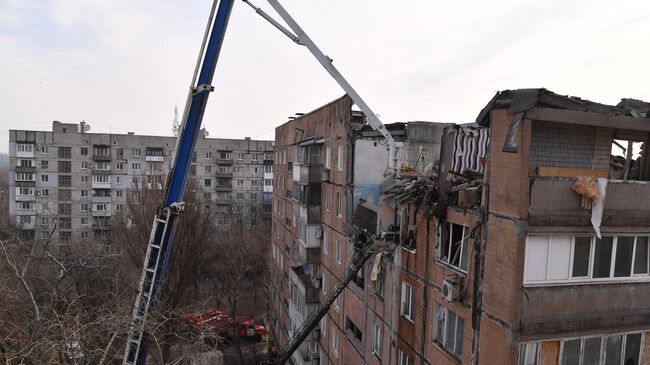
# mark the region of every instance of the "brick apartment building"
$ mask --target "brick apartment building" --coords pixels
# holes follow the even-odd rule
[[[386,126],[398,139],[397,176],[386,175],[387,152],[376,134],[361,125],[363,119],[352,112],[347,96],[276,128],[276,167],[272,254],[274,283],[271,305],[271,325],[276,340],[281,346],[342,273],[351,254],[344,224],[363,225],[396,249],[383,251],[381,259],[372,260],[348,288],[292,361],[297,364],[613,364],[643,364],[650,360],[650,311],[645,290],[650,290],[650,197],[647,182],[650,178],[650,157],[648,151],[650,104],[628,99],[613,107],[536,89],[499,92],[486,106],[472,125],[400,124]]]
[[[128,213],[127,198],[138,198],[141,189],[163,189],[171,165],[176,137],[142,136],[131,133],[123,134],[89,133],[86,123],[62,123],[54,121],[51,131],[9,130],[9,214],[26,237],[46,238],[56,221],[57,227],[52,237],[54,242],[62,245],[85,240],[110,238],[112,216]],[[197,143],[190,172],[190,186],[200,190],[202,204],[215,212],[215,224],[225,227],[234,219],[242,220],[243,225],[257,217],[270,216],[271,208],[273,172],[273,142],[247,139],[240,140],[207,138],[202,134]]]

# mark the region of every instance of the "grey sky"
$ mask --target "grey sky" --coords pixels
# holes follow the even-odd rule
[[[624,96],[650,100],[647,37],[650,32],[650,1],[493,1],[283,0],[284,5],[386,123],[419,120],[447,122],[470,122],[498,89],[540,87],[614,105]],[[51,120],[90,122],[93,132],[104,132],[170,135],[174,105],[183,106],[211,0],[0,0],[0,139],[0,151],[7,150],[7,129],[50,129]],[[234,137],[273,138],[273,129],[293,113],[308,111],[344,94],[304,47],[296,46],[241,2],[235,5],[214,82],[217,91],[211,96],[204,123],[213,137]]]

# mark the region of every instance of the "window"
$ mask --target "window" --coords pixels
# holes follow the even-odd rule
[[[133,177],[132,180],[132,184],[139,184],[140,182],[140,178],[138,177]]]
[[[341,213],[342,205],[341,198],[341,194],[342,193],[338,192],[336,194],[336,214],[338,217],[342,217],[342,211]]]
[[[47,169],[49,166],[49,162],[46,160],[42,160],[41,163],[41,169]]]
[[[88,148],[86,147],[81,147],[80,150],[80,155],[83,156],[87,156],[88,154]]]
[[[110,175],[92,175],[93,184],[94,183],[109,183],[110,181]]]
[[[205,173],[207,174],[211,173],[211,167],[213,166],[207,165],[203,168],[205,168]]]
[[[205,179],[204,182],[205,187],[211,187],[211,179]]]
[[[116,165],[116,170],[124,170],[125,163],[123,162],[117,162]]]
[[[42,231],[41,234],[41,239],[49,239],[49,232],[45,231]]]
[[[322,318],[321,318],[320,322],[320,326],[321,334],[324,335],[326,334],[327,320],[327,316],[326,316]]]
[[[329,169],[330,167],[331,169],[331,163],[332,151],[331,147],[327,147],[326,149],[325,162],[325,168]]]
[[[88,197],[88,190],[81,190],[81,197]]]
[[[140,198],[140,191],[131,191],[132,198],[136,199]]]
[[[361,344],[363,335],[361,330],[348,318],[346,316],[346,330],[349,334],[353,336],[352,338],[360,342]]]
[[[636,279],[647,280],[650,275],[649,239],[647,235],[613,235],[600,238],[586,236],[528,236],[526,245],[524,284],[537,284],[580,281],[615,281]]]
[[[89,232],[87,231],[82,231],[81,234],[81,239],[85,240],[89,239]]]
[[[81,225],[85,225],[84,226],[88,225],[89,220],[88,219],[87,217],[82,217],[81,220]]]
[[[240,179],[236,180],[237,182],[237,186],[241,187],[242,186],[244,185],[244,181]]]
[[[59,175],[58,178],[58,186],[63,187],[70,187],[71,185],[71,176],[67,175]]]
[[[273,172],[272,168],[274,167],[271,165],[265,165],[264,168],[264,173],[271,173]]]
[[[252,173],[254,174],[258,174],[259,170],[259,168],[257,167],[252,167]]]
[[[47,189],[42,189],[41,191],[41,195],[44,196],[49,196],[49,190]]]
[[[122,198],[123,196],[123,191],[121,190],[117,190],[116,193],[116,197],[118,198]]]
[[[207,151],[206,153],[205,151],[205,159],[211,159],[212,157],[212,153],[211,151]]]
[[[336,240],[335,249],[335,259],[336,261],[340,266],[341,262],[341,244],[340,240]]]
[[[240,160],[240,161],[244,159],[244,153],[238,153],[238,160]]]
[[[17,152],[33,152],[33,145],[31,144],[17,144],[16,147]]]
[[[338,147],[337,160],[337,168],[339,171],[343,171],[344,157],[343,152],[343,145],[339,145]]]
[[[72,228],[71,227],[71,218],[65,218],[61,217],[60,219],[59,217],[59,228],[68,229]]]
[[[222,159],[226,160],[230,159],[230,153],[228,152],[220,152],[220,159]]]
[[[88,169],[89,167],[89,163],[86,161],[82,161],[80,165],[80,168],[83,169]]]
[[[122,148],[117,148],[116,150],[116,154],[118,159],[123,159],[124,157],[124,149]]]
[[[375,290],[375,294],[381,298],[385,297],[384,296],[385,286],[385,269],[383,265],[379,265],[379,266],[375,282],[374,281]]]
[[[338,331],[336,328],[332,328],[332,350],[336,358],[339,354],[338,339]]]
[[[85,212],[89,211],[89,204],[83,203],[80,207],[80,211]]]
[[[330,191],[328,190],[326,190],[324,196],[324,206],[326,211],[329,212],[330,210]]]
[[[34,188],[28,187],[19,187],[18,190],[18,194],[21,195],[34,195]]]
[[[141,156],[141,150],[139,149],[132,149],[131,152],[132,156]]]
[[[117,204],[116,207],[116,211],[118,212],[122,212],[123,210],[123,205],[121,204]]]
[[[372,345],[372,353],[379,357],[381,356],[382,340],[382,329],[381,324],[377,323],[374,326],[373,332]]]
[[[408,320],[412,320],[413,295],[413,290],[412,286],[407,283],[403,282],[402,281],[401,300],[401,315]]]
[[[33,209],[33,202],[17,202],[18,206],[19,209],[24,210],[29,210]]]
[[[41,182],[48,182],[49,180],[49,176],[45,174],[46,175],[41,175]],[[16,178],[17,182],[19,180],[18,177]]]
[[[16,173],[16,181],[34,181],[34,174],[32,173]],[[41,175],[44,176],[48,176],[46,175]],[[47,181],[47,180],[48,179],[44,180]]]
[[[323,252],[326,256],[328,254],[329,246],[329,235],[327,230],[323,230],[322,235],[323,233]]]
[[[93,207],[93,211],[106,211],[107,209],[107,204],[103,203],[98,203],[100,204],[94,204]]]
[[[69,242],[71,238],[71,232],[59,232],[59,240],[62,242]]]
[[[580,364],[585,365],[589,364],[612,365],[626,365],[630,364],[637,365],[641,363],[641,345],[643,341],[643,337],[642,333],[628,333],[626,334],[615,334],[600,336],[569,339],[564,339],[560,341],[560,365]],[[533,342],[521,344],[519,348],[518,365],[541,365],[541,352],[542,344],[547,342]]]
[[[59,214],[71,214],[71,204],[67,203],[59,203],[58,210],[59,210]]]
[[[141,168],[141,164],[139,163],[132,163],[131,167],[133,171],[134,170],[140,170]]]
[[[450,353],[458,357],[462,357],[463,347],[464,319],[440,304],[434,302],[434,312],[432,328],[433,328],[433,340]]]
[[[255,187],[258,186],[259,181],[257,180],[251,180],[251,186]]]
[[[398,359],[398,365],[413,365],[411,358],[410,358],[401,350],[399,350]]]
[[[71,147],[58,147],[58,157],[61,158],[71,158]]]
[[[227,166],[219,166],[219,173],[228,173],[229,171]],[[238,169],[237,167],[234,169]]]
[[[87,183],[88,181],[88,176],[82,176],[80,177],[81,183]]]
[[[438,242],[441,243],[437,249],[437,256],[440,261],[466,272],[468,265],[469,254],[471,243],[474,238],[474,234],[469,227],[464,226],[452,223],[442,223],[438,229]]]

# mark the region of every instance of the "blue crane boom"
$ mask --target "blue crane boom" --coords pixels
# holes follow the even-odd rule
[[[155,308],[159,300],[171,252],[176,220],[184,205],[182,201],[192,158],[202,122],[209,94],[214,88],[211,84],[233,5],[235,0],[222,0],[217,4],[216,0],[213,4],[185,107],[171,171],[166,184],[166,196],[162,207],[155,216],[144,262],[139,291],[137,296],[129,329],[123,361],[125,365],[144,364],[146,359],[145,325],[148,313]]]

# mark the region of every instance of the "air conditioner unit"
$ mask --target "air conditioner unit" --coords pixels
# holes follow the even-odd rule
[[[442,287],[442,294],[443,298],[449,302],[452,302],[458,299],[460,291],[460,281],[443,280]]]
[[[322,230],[319,228],[316,229],[316,234],[315,234],[317,239],[321,239],[322,237]]]
[[[316,341],[320,339],[321,332],[319,328],[317,328],[313,330],[312,335],[312,340],[316,340]],[[317,353],[313,353],[312,356],[312,358],[318,358],[319,356],[319,354]]]
[[[328,182],[330,179],[330,170],[328,169],[322,169],[321,174],[322,172],[322,179],[320,179],[324,182]]]

